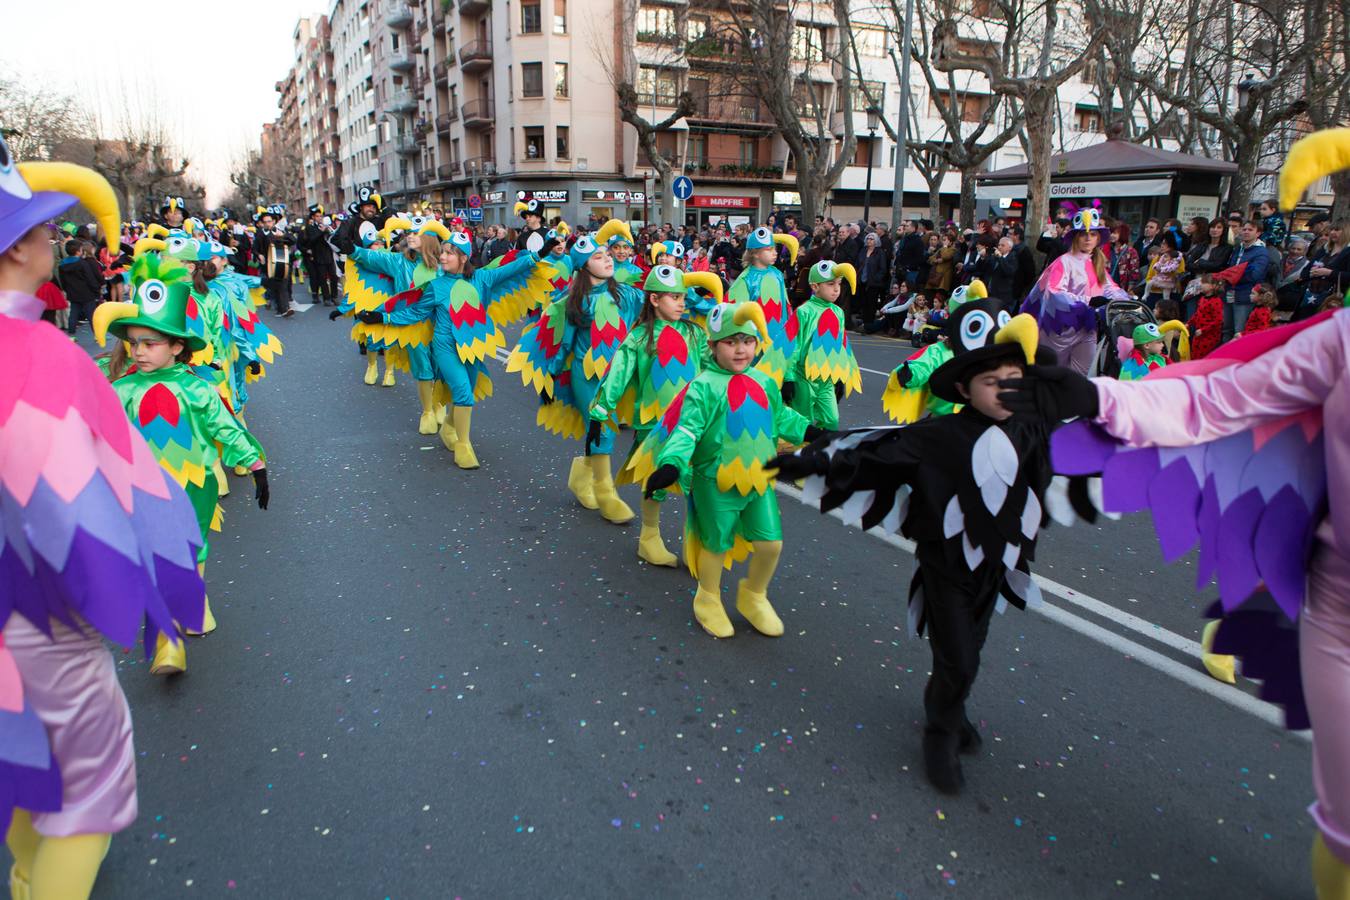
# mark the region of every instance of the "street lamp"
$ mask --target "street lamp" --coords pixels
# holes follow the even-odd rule
[[[868,162],[864,201],[863,219],[865,223],[870,221],[870,198],[872,175],[875,151],[875,140],[876,132],[879,126],[879,111],[875,105],[869,105],[867,112],[867,127],[869,132],[868,143]]]
[[[1245,73],[1243,80],[1236,85],[1238,107],[1240,111],[1245,109],[1251,96],[1251,92],[1259,83],[1251,73]]]

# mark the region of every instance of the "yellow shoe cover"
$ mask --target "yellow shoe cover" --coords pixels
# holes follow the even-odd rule
[[[617,494],[610,469],[610,456],[606,454],[599,454],[589,457],[588,462],[591,470],[595,499],[602,516],[607,520],[615,524],[626,524],[635,518],[635,513]]]
[[[157,639],[156,648],[149,671],[153,675],[170,675],[182,673],[186,668],[186,656],[184,642],[180,640],[172,641],[164,633],[160,633]]]
[[[678,558],[665,547],[659,529],[645,526],[641,529],[638,546],[638,557],[651,564],[659,566],[676,567]]]
[[[217,624],[212,612],[208,596],[205,601],[202,630],[198,631],[184,629],[185,633],[191,636],[204,636],[213,632],[217,628]]]
[[[444,425],[450,418],[450,407],[446,404],[441,404],[436,407],[435,412],[438,425]]]
[[[448,421],[439,426],[438,432],[441,441],[447,450],[454,451],[455,447],[459,442],[458,433],[453,425]]]
[[[234,474],[239,477],[246,477],[251,473],[247,466],[234,466]]]
[[[421,411],[418,428],[419,433],[425,435],[435,434],[439,428],[433,402],[434,382],[428,381],[417,381],[417,389]]]
[[[470,441],[472,407],[466,406],[455,406],[452,411],[453,428],[457,433],[458,440],[453,444],[454,461],[458,467],[465,469],[475,469],[479,467],[479,463]]]
[[[1231,685],[1236,683],[1235,676],[1235,658],[1230,655],[1215,654],[1211,652],[1216,634],[1220,625],[1220,620],[1209,621],[1203,630],[1201,643],[1202,653],[1202,663],[1207,672],[1215,679]]]
[[[778,637],[784,633],[784,625],[769,602],[766,594],[753,592],[743,579],[738,585],[736,609],[758,631],[765,636]]]
[[[223,466],[218,457],[214,464],[214,473],[217,479],[218,487],[218,496],[222,498],[230,495],[230,489]]]
[[[701,588],[697,592],[693,602],[694,615],[699,624],[710,634],[717,638],[729,638],[734,636],[734,629],[730,620],[725,611],[720,597],[710,593]]]
[[[1311,857],[1312,870],[1316,900],[1350,900],[1350,865],[1336,857],[1327,846],[1320,831],[1315,837]]]
[[[366,385],[375,385],[378,379],[378,357],[374,354],[368,354],[367,367],[363,380]]]
[[[572,460],[567,482],[568,488],[574,495],[580,504],[587,509],[597,509],[598,505],[595,495],[592,474],[585,457],[576,457]]]
[[[9,885],[11,900],[30,900],[31,896],[29,882],[18,872],[18,865],[16,862],[11,868],[10,872]]]
[[[386,364],[385,372],[382,382],[382,386],[389,387],[395,386],[395,370],[393,366]]]

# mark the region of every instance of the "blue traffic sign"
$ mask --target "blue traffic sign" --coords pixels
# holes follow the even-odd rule
[[[454,210],[454,216],[459,218],[464,219],[468,218],[468,210],[464,208],[458,208]]]
[[[681,175],[674,179],[672,183],[672,192],[675,197],[682,201],[689,199],[694,194],[694,185],[691,178]]]
[[[468,211],[468,217],[469,221],[480,222],[483,218],[483,210],[479,207],[471,207]]]

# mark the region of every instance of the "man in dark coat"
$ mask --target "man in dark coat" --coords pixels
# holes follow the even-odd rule
[[[338,293],[336,263],[332,248],[328,242],[332,226],[325,223],[324,210],[321,205],[316,204],[309,207],[309,217],[299,238],[298,243],[310,282],[310,289],[315,301],[327,305],[337,306]]]

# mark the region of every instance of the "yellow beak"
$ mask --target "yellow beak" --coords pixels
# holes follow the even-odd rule
[[[167,250],[167,244],[162,240],[151,237],[143,237],[136,242],[133,249],[133,257],[139,257],[147,252],[154,251],[162,252]]]
[[[169,232],[165,227],[156,223],[151,223],[145,230],[145,236],[153,238],[163,238],[168,236]]]
[[[596,233],[594,239],[597,246],[604,246],[610,238],[617,234],[624,236],[629,242],[633,243],[633,237],[630,228],[626,222],[616,219],[609,219]]]
[[[522,201],[519,201],[514,204],[513,211],[515,215],[520,215],[522,211],[528,209],[528,204]]]
[[[95,307],[91,320],[91,325],[96,340],[99,346],[105,346],[108,329],[112,322],[120,319],[136,317],[140,313],[140,309],[135,303],[125,302],[114,303],[110,302],[104,302]]]
[[[1287,155],[1279,176],[1279,202],[1282,209],[1291,210],[1296,206],[1307,187],[1323,175],[1350,168],[1350,128],[1343,127],[1320,131],[1304,137],[1293,144]]]
[[[1021,346],[1025,356],[1025,361],[1028,366],[1034,364],[1039,340],[1038,324],[1036,318],[1029,314],[1024,313],[1014,317],[998,331],[994,338],[995,344],[1015,343]]]
[[[789,234],[775,233],[772,237],[773,242],[777,244],[782,244],[788,247],[790,257],[789,261],[791,265],[795,265],[799,249],[799,242],[796,238]]]
[[[447,241],[451,238],[451,233],[445,225],[438,221],[433,219],[423,225],[419,232],[421,234],[434,234],[443,241]]]
[[[1174,334],[1180,359],[1187,362],[1190,358],[1189,330],[1186,324],[1178,320],[1170,320],[1159,325],[1160,332],[1165,336]]]
[[[559,236],[564,237],[570,235],[570,228],[565,221],[560,220],[555,227],[555,230]]]
[[[986,299],[988,296],[987,288],[981,279],[975,278],[967,286],[967,290],[966,294],[967,300]]]
[[[389,237],[395,230],[402,230],[407,231],[413,229],[413,223],[406,218],[398,217],[392,217],[386,221],[384,226],[379,233],[380,237],[387,242]]]
[[[849,283],[853,294],[857,294],[857,275],[855,267],[851,264],[847,263],[836,263],[833,267],[833,273],[835,277],[841,277]]]
[[[19,164],[18,171],[26,183],[35,192],[52,191],[71,194],[93,215],[105,234],[105,243],[110,253],[117,254],[120,242],[121,220],[117,197],[107,179],[90,169],[67,162],[31,162]]]
[[[768,344],[767,323],[762,309],[757,302],[747,301],[737,305],[733,314],[733,322],[738,325],[744,324],[748,321],[752,322],[759,333],[761,343]]]
[[[691,272],[684,275],[684,281],[687,287],[699,288],[708,291],[720,303],[723,298],[723,285],[721,279],[713,272]]]

